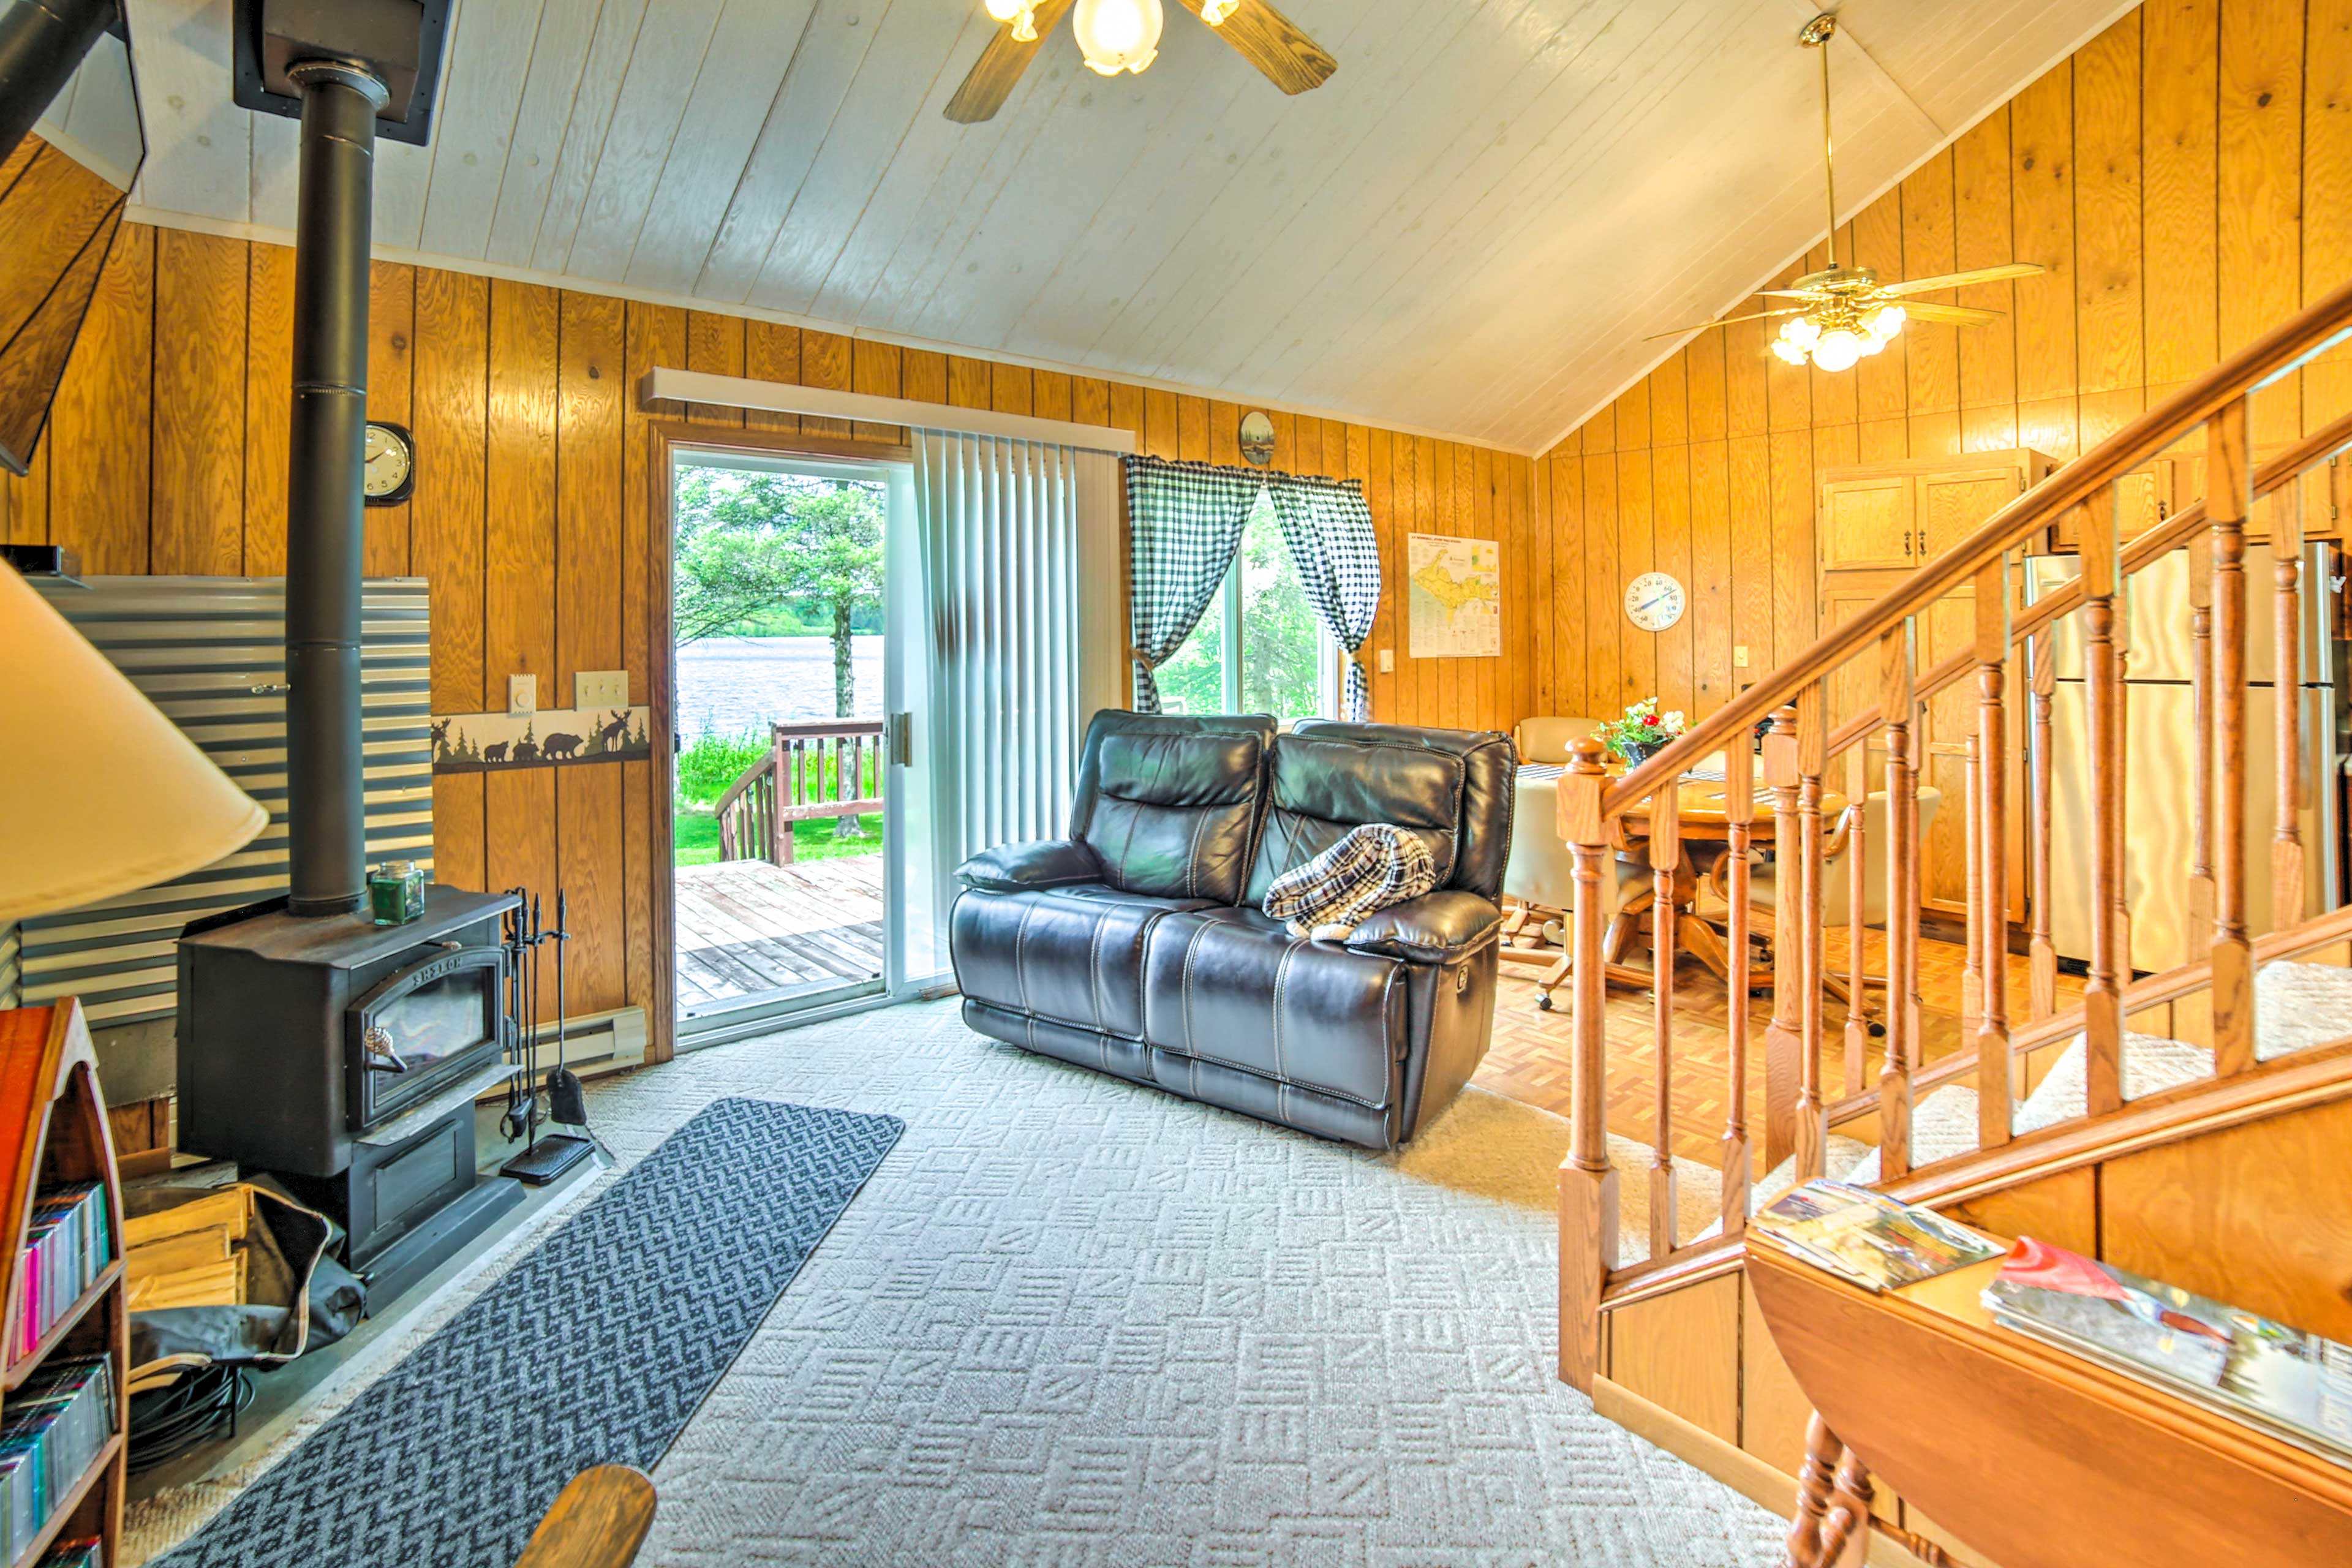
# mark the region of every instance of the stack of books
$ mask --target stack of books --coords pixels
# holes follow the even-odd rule
[[[50,1516],[113,1435],[116,1409],[111,1358],[101,1356],[59,1359],[45,1364],[5,1405],[5,1426],[0,1426],[0,1540],[5,1540],[11,1563],[26,1554]]]
[[[58,1543],[42,1560],[39,1568],[104,1568],[101,1541],[95,1537]]]
[[[18,1258],[21,1286],[17,1319],[12,1329],[10,1360],[24,1357],[72,1307],[114,1258],[105,1190],[94,1183],[46,1190],[37,1198],[26,1244]]]
[[[2352,1467],[2352,1348],[2026,1237],[2016,1243],[1981,1300],[1998,1324],[2178,1395],[2334,1461]]]
[[[1874,1190],[1828,1180],[1814,1180],[1795,1188],[1767,1206],[1750,1221],[1750,1229],[1771,1237],[1790,1253],[1872,1291],[1882,1291],[1914,1284],[2000,1255],[2002,1248],[1922,1207],[1904,1205]]]

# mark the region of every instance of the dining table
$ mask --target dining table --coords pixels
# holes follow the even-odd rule
[[[1730,848],[1730,808],[1720,766],[1684,773],[1677,787],[1679,855],[1672,876],[1669,897],[1677,948],[1727,981],[1732,971],[1722,931],[1699,911],[1700,889]],[[1646,988],[1651,983],[1650,972],[1626,964],[1642,934],[1654,928],[1657,894],[1654,876],[1647,877],[1620,904],[1603,931],[1602,956],[1611,983]],[[1645,800],[1609,822],[1612,844],[1620,858],[1649,868],[1650,802]],[[1779,826],[1771,788],[1756,784],[1748,837],[1751,850],[1773,851]],[[1558,781],[1569,771],[1564,764],[1530,763],[1519,767],[1523,811],[1537,795],[1556,804]],[[1843,795],[1825,789],[1819,806],[1823,823],[1834,823],[1848,808]],[[1538,984],[1545,994],[1568,977],[1565,955]],[[1767,985],[1772,976],[1769,961],[1750,963],[1750,985]],[[1538,823],[1521,822],[1521,831],[1554,832],[1551,816]],[[1626,765],[1613,761],[1607,766],[1612,778],[1623,776]]]

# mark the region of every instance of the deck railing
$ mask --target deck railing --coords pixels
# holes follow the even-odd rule
[[[772,724],[770,750],[732,783],[716,805],[722,859],[761,858],[782,867],[794,859],[793,825],[800,821],[874,814],[883,810],[884,725],[881,721],[831,720]]]
[[[1979,1095],[1975,1154],[2011,1143],[2021,1054],[2083,1040],[2085,1110],[2030,1142],[2121,1111],[2125,1020],[2160,1005],[2168,1023],[2190,990],[2207,998],[2195,1027],[2210,1041],[2217,1078],[2248,1072],[2255,1064],[2253,988],[2256,962],[2340,936],[2305,915],[2300,828],[2307,750],[2300,707],[2278,702],[2275,732],[2258,739],[2249,732],[2248,520],[2262,518],[2277,614],[2270,629],[2279,687],[2294,681],[2304,598],[2305,489],[2297,481],[2352,443],[2352,415],[2295,442],[2256,469],[2252,426],[2255,393],[2352,331],[2350,287],[2217,366],[2045,480],[1654,756],[1614,781],[1595,742],[1583,741],[1560,784],[1557,829],[1571,850],[1576,894],[1566,933],[1573,971],[1571,1147],[1559,1170],[1561,1376],[1590,1390],[1598,1364],[1603,1300],[1718,1254],[1733,1259],[1751,1205],[1748,1005],[1750,938],[1771,942],[1771,1020],[1764,1031],[1763,1169],[1793,1157],[1797,1180],[1822,1174],[1832,1128],[1876,1140],[1882,1181],[1914,1171],[1913,1111],[1924,1086],[1968,1081]],[[1613,1063],[1621,1096],[1650,1107],[1647,1259],[1621,1265],[1618,1176],[1606,1128],[1612,1067],[1604,1010],[1602,878],[1620,850],[1644,853],[1657,886],[1658,908],[1674,909],[1678,864],[1687,856],[1677,816],[1678,780],[1719,749],[1726,757],[1728,842],[1720,879],[1728,962],[1719,1220],[1705,1238],[1681,1235],[1675,1203],[1675,924],[1652,919],[1653,1051]],[[2193,729],[2179,765],[2190,780],[2196,850],[2178,894],[2189,912],[2192,963],[2133,985],[2124,875],[2132,792],[2125,775],[2126,579],[2186,547],[2194,584],[2189,626],[2197,677]],[[1921,1065],[1921,719],[1929,699],[1974,676],[1964,787],[1967,908],[1961,1047],[1929,1068]],[[2051,925],[2053,634],[2060,616],[2076,616],[2082,661],[2088,825],[2056,852],[2083,858],[2092,889],[2088,964],[2081,1004],[2061,1010]],[[1883,1017],[1872,1017],[1865,985],[1865,812],[1848,829],[1845,874],[1851,879],[1842,1083],[1823,1084],[1825,798],[1836,778],[1864,803],[1875,767],[1885,796]],[[2204,499],[2126,539],[2116,481],[2168,454],[2202,429]],[[2249,911],[2246,764],[2250,746],[2276,751],[2272,910]],[[2012,606],[2012,557],[2045,544],[2065,524],[2081,555],[2078,579],[2022,610]],[[2032,908],[2026,1026],[2013,1029],[2008,964],[2012,846],[2021,847]],[[1751,912],[1748,839],[1759,796],[1753,769],[1773,819],[1778,898],[1769,921]],[[1922,673],[1919,620],[1948,595],[1971,595],[1969,646]],[[1857,663],[1871,705],[1859,714],[1830,712],[1833,682]],[[1624,1075],[1654,1073],[1647,1093],[1624,1097]],[[2249,919],[2273,926],[2257,952]],[[2328,468],[2330,518],[2340,470]]]

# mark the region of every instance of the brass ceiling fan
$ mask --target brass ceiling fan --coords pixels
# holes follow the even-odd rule
[[[2037,263],[2012,263],[1883,285],[1869,267],[1838,266],[1835,251],[1837,216],[1831,125],[1828,46],[1836,30],[1836,16],[1825,12],[1801,27],[1797,41],[1822,53],[1823,153],[1829,211],[1828,266],[1794,280],[1790,288],[1759,290],[1764,296],[1794,299],[1803,303],[1649,335],[1651,339],[1673,337],[1753,320],[1787,316],[1772,346],[1773,353],[1792,365],[1810,362],[1823,371],[1850,369],[1860,358],[1881,352],[1909,320],[1964,326],[1999,321],[2000,311],[1969,307],[1915,301],[1906,296],[2043,273],[2049,269]]]
[[[1337,61],[1265,0],[1179,0],[1286,94],[1296,95],[1321,86],[1337,69]],[[987,14],[1003,25],[945,109],[946,119],[963,123],[985,121],[997,113],[1035,54],[1041,40],[1073,9],[1074,0],[983,0]],[[1162,0],[1076,0],[1073,27],[1088,67],[1100,74],[1141,73],[1156,57],[1163,23]]]

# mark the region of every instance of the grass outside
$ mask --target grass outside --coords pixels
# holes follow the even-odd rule
[[[677,756],[674,865],[680,866],[712,864],[721,858],[719,824],[711,807],[738,777],[768,753],[764,741],[755,735],[726,736],[705,733],[681,751]],[[822,817],[794,824],[795,859],[803,862],[880,853],[882,821],[877,815],[855,818],[862,837],[847,839],[838,837],[837,819]]]
[[[856,818],[864,837],[846,840],[836,838],[836,819],[818,819],[794,824],[795,860],[801,862],[877,854],[882,850],[882,821],[877,815]],[[718,819],[707,809],[681,805],[675,815],[675,865],[681,867],[716,863],[721,858]]]

